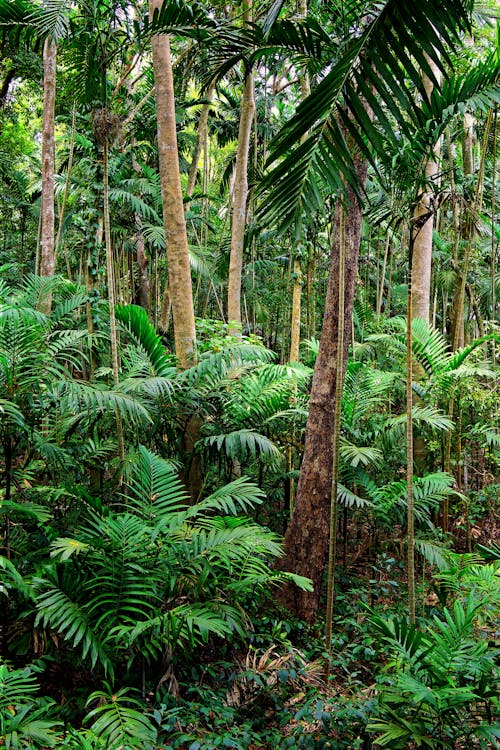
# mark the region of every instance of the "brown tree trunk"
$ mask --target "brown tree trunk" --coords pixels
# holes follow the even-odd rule
[[[164,34],[152,36],[152,46],[157,115],[159,166],[163,206],[163,215],[168,264],[169,282],[168,287],[172,304],[174,327],[175,350],[180,368],[187,368],[196,361],[196,340],[192,286],[185,217],[180,177],[177,142],[173,77],[169,36]],[[150,0],[149,8],[151,19],[155,9],[161,7],[161,0]]]
[[[54,139],[55,111],[56,67],[56,54],[57,48],[54,42],[46,40],[44,44],[43,53],[44,79],[43,86],[44,92],[43,111],[42,150],[42,186],[41,209],[41,243],[40,276],[52,276],[55,271],[55,222],[54,199],[55,150]],[[47,306],[50,308],[50,301]]]
[[[231,244],[228,283],[228,321],[241,324],[241,285],[248,192],[248,164],[251,133],[255,108],[254,85],[253,71],[247,71],[243,88],[241,106],[232,205]],[[251,4],[249,0],[243,0],[243,15],[244,21],[249,21]]]
[[[338,375],[335,366],[337,352],[339,252],[339,229],[340,211],[337,205],[334,217],[331,246],[331,260],[323,326],[312,386],[305,446],[293,517],[286,533],[284,545],[285,556],[279,563],[279,568],[312,578],[314,586],[314,592],[304,592],[293,586],[284,587],[279,594],[280,601],[299,617],[311,622],[319,603],[322,580],[328,553],[330,503],[332,480],[333,426],[333,405],[332,396]],[[353,192],[348,189],[349,205],[346,210],[345,225],[345,244],[346,248],[344,302],[344,371],[339,375],[343,382],[351,332],[352,310],[357,273],[362,221],[361,208]],[[359,156],[355,162],[360,184],[365,183],[367,168],[366,163]]]

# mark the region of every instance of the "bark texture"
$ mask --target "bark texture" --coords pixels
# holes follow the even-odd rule
[[[413,257],[413,298],[412,302],[413,318],[421,318],[429,322],[430,318],[430,303],[433,235],[434,221],[432,199],[433,195],[432,190],[426,189],[421,196],[413,217],[414,224],[419,226],[414,238]],[[438,161],[440,150],[438,143],[434,149],[435,159],[429,159],[425,167],[426,182],[429,184],[436,179],[438,172]],[[429,100],[433,89],[433,82],[424,74],[423,83]],[[428,59],[437,80],[441,80],[438,67]],[[420,227],[420,221],[424,222]]]
[[[237,148],[233,197],[231,231],[231,244],[228,283],[228,321],[241,324],[241,285],[248,192],[248,165],[250,142],[255,107],[253,74],[251,70],[247,75],[243,89]]]
[[[300,260],[296,257],[294,261],[293,276],[292,310],[291,317],[291,338],[289,360],[291,362],[299,362],[300,333],[301,327],[301,306],[302,284],[302,276]]]
[[[46,40],[44,44],[43,53],[44,81],[43,86],[44,92],[43,109],[42,150],[42,186],[41,209],[41,243],[40,276],[52,276],[55,271],[55,222],[54,199],[55,150],[54,139],[55,103],[56,79],[56,43]]]
[[[330,505],[332,474],[334,405],[332,398],[338,376],[343,382],[351,333],[353,299],[357,274],[362,221],[362,210],[354,194],[348,190],[349,204],[346,210],[345,225],[345,244],[344,331],[344,369],[342,373],[336,372],[339,286],[339,229],[340,211],[338,206],[335,212],[332,236],[330,267],[324,319],[318,355],[314,373],[307,426],[305,447],[293,516],[285,537],[284,548],[285,554],[278,568],[310,577],[314,585],[314,592],[304,592],[293,586],[284,587],[279,594],[280,601],[295,614],[310,622],[313,618],[319,603],[322,581],[328,554]],[[366,177],[366,163],[358,158],[356,166],[360,183],[364,184]]]
[[[183,370],[195,362],[195,353],[196,339],[191,277],[184,207],[180,180],[175,113],[175,103],[169,35],[157,35],[152,37],[153,66],[154,70],[157,118],[159,165],[163,207],[163,216],[168,263],[169,281],[168,286],[173,312],[175,350],[179,365]],[[151,18],[155,9],[161,7],[161,0],[150,0],[149,10]]]

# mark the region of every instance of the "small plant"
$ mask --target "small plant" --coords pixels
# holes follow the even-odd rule
[[[15,750],[54,747],[58,744],[59,738],[56,731],[62,724],[54,718],[53,709],[55,703],[52,699],[35,697],[39,687],[35,674],[35,667],[28,667],[21,669],[10,669],[6,664],[0,663],[0,744],[5,744],[6,749]]]
[[[131,747],[152,750],[154,749],[157,736],[157,729],[145,710],[144,704],[129,695],[130,689],[125,687],[115,692],[106,683],[107,691],[96,691],[89,696],[87,705],[97,702],[96,706],[87,714],[84,721],[88,724],[92,720],[91,731],[94,735],[103,740],[105,749],[112,750],[126,742]]]

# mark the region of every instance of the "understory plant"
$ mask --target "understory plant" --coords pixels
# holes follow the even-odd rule
[[[271,571],[270,561],[281,553],[277,536],[238,514],[247,512],[263,499],[263,493],[244,477],[220,488],[196,505],[188,506],[175,466],[141,447],[129,486],[120,500],[100,513],[90,508],[83,509],[77,527],[51,541],[50,558],[37,562],[37,571],[30,579],[31,596],[34,603],[34,629],[45,632],[49,644],[51,633],[68,644],[82,661],[113,678],[118,668],[130,670],[139,664],[148,665],[154,671],[157,660],[167,657],[169,661],[213,637],[224,638],[236,633],[242,636],[250,624],[247,613],[260,593],[283,579],[284,574]],[[288,575],[299,585],[308,587],[307,580]]]
[[[376,735],[375,744],[395,750],[403,750],[412,746],[434,750],[453,750],[460,747],[488,749],[500,736],[500,725],[494,721],[499,707],[498,672],[498,650],[491,645],[478,627],[483,607],[481,599],[472,593],[463,601],[457,598],[452,607],[446,609],[421,628],[408,624],[406,618],[385,619],[379,616],[372,616],[372,624],[388,649],[389,657],[383,674],[378,681],[378,709],[367,729]]]

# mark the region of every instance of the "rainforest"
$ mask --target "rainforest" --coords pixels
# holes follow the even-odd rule
[[[235,0],[0,0],[0,747],[9,750],[378,750],[495,750],[500,740],[499,642],[500,574],[499,206],[500,7],[497,0]]]

